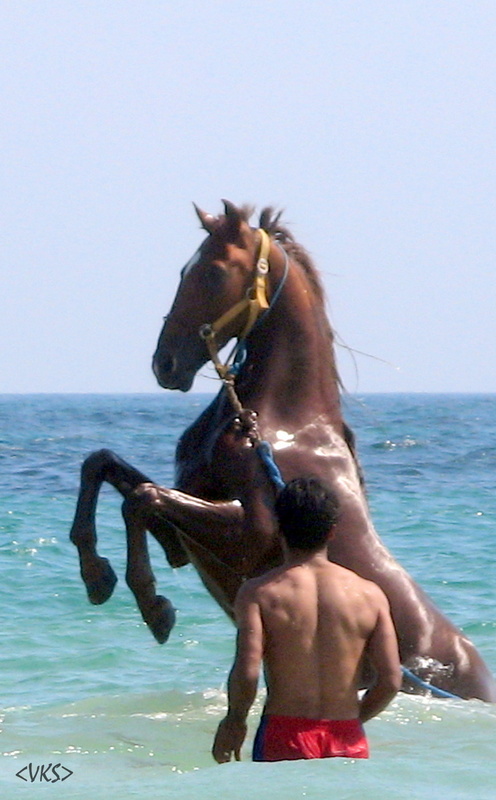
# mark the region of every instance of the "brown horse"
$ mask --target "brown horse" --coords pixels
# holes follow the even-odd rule
[[[282,557],[272,508],[277,488],[272,478],[279,468],[285,481],[302,474],[318,475],[336,490],[340,500],[340,519],[328,553],[332,560],[379,584],[388,596],[399,640],[402,663],[414,674],[460,697],[496,701],[496,684],[472,643],[437,610],[431,601],[384,547],[372,525],[350,432],[341,415],[339,382],[333,352],[333,335],[325,312],[322,288],[310,259],[268,209],[262,213],[258,230],[249,226],[249,212],[226,202],[224,213],[217,218],[196,209],[207,236],[183,270],[175,301],[161,331],[153,362],[154,372],[161,387],[188,391],[198,370],[211,358],[224,382],[218,395],[177,444],[177,489],[161,488],[106,449],[93,454],[83,463],[81,487],[71,539],[78,546],[82,576],[92,603],[103,603],[111,594],[117,579],[109,563],[96,552],[95,510],[100,486],[106,480],[123,495],[128,551],[126,578],[144,618],[159,642],[166,640],[175,621],[172,603],[157,594],[147,548],[147,530],[156,537],[173,568],[192,561],[208,590],[229,615],[240,582],[278,564]],[[221,363],[217,351],[233,339],[238,340],[229,367]],[[273,458],[265,462],[259,455],[266,454],[268,441]],[[412,690],[410,678],[405,678],[405,688]]]

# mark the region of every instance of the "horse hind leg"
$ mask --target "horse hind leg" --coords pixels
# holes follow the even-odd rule
[[[148,483],[144,486],[140,486],[123,502],[122,511],[126,526],[127,540],[127,558],[126,581],[135,597],[143,619],[150,629],[157,641],[161,644],[166,642],[175,623],[175,609],[167,598],[156,594],[155,588],[156,582],[150,563],[147,540],[147,530],[150,526],[150,516],[153,512],[157,501],[157,492],[153,484]]]
[[[74,521],[70,533],[70,539],[78,547],[81,575],[86,587],[89,599],[94,604],[102,604],[111,596],[117,581],[117,577],[108,560],[98,555],[95,516],[99,492],[103,482],[108,482],[126,499],[139,485],[150,481],[145,475],[121,459],[110,450],[102,449],[91,454],[84,462],[81,469],[81,484]],[[165,541],[170,545],[170,552],[166,551],[170,563],[174,566],[181,566],[189,560],[172,530]]]

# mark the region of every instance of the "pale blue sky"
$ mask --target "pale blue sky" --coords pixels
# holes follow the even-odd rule
[[[181,268],[202,240],[191,201],[217,214],[221,199],[285,208],[285,221],[313,256],[323,276],[333,325],[346,345],[376,357],[351,359],[343,349],[338,357],[345,384],[351,391],[496,391],[495,215],[496,157],[496,3],[476,0],[353,0],[210,2],[139,0],[5,0],[0,3],[2,22],[1,181],[3,186],[0,392],[136,392],[157,390],[149,365],[163,317],[170,305]],[[196,390],[215,388],[211,380],[199,380]]]

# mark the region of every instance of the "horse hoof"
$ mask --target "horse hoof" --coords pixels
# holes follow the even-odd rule
[[[157,596],[155,602],[153,611],[150,616],[146,621],[150,629],[158,643],[162,644],[166,642],[175,624],[176,618],[176,613],[174,608],[169,600],[162,596]]]
[[[99,558],[99,568],[100,574],[97,579],[86,583],[88,597],[91,603],[97,605],[102,604],[108,600],[112,594],[115,586],[117,582],[117,578],[109,562],[106,558]]]

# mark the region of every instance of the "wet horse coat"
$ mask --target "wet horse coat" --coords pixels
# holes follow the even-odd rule
[[[188,391],[199,368],[213,357],[226,383],[212,403],[180,439],[177,450],[176,489],[160,487],[109,451],[97,451],[83,463],[80,496],[70,537],[79,549],[81,572],[91,601],[98,604],[108,599],[117,580],[111,567],[96,551],[95,510],[101,482],[108,481],[123,495],[128,553],[126,578],[145,620],[158,640],[165,642],[175,621],[171,601],[157,595],[147,549],[147,530],[160,542],[171,565],[177,567],[192,561],[209,592],[229,615],[240,582],[280,563],[282,557],[273,511],[276,488],[260,455],[260,439],[268,442],[285,481],[302,474],[315,474],[334,488],[340,500],[340,518],[328,550],[330,559],[379,584],[388,597],[398,637],[402,664],[437,686],[465,698],[496,699],[495,682],[471,642],[445,618],[381,543],[370,518],[351,433],[342,419],[332,334],[318,277],[307,254],[267,211],[262,214],[259,230],[249,227],[248,212],[225,202],[225,213],[217,218],[196,210],[208,237],[183,270],[177,294],[160,335],[152,365],[159,384],[165,388]],[[231,339],[238,340],[234,369],[224,371],[216,353]],[[265,245],[268,258],[259,258]]]

